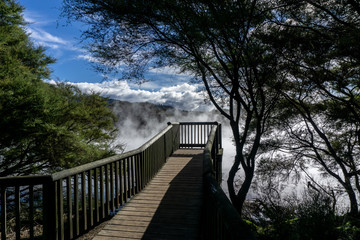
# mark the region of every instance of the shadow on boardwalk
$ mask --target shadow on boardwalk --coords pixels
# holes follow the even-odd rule
[[[202,193],[202,165],[203,161],[202,154],[202,150],[181,149],[176,151],[168,160],[167,162],[146,188],[129,202],[97,235],[93,240],[122,239],[165,239],[169,240],[176,239],[200,239],[201,221]]]
[[[196,155],[182,154],[175,154],[166,168],[177,169],[183,165],[183,161],[187,163],[169,184],[169,187],[157,209],[147,229],[144,234],[143,239],[200,239],[200,229],[202,198],[202,153]],[[158,177],[158,178],[162,178],[166,181],[169,176],[173,175],[173,170],[164,169]],[[159,184],[161,189],[162,181],[154,180],[154,184]]]

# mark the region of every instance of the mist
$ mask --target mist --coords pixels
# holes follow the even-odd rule
[[[227,120],[220,114],[216,111],[205,112],[180,110],[172,107],[142,102],[135,103],[120,101],[113,101],[112,108],[118,119],[117,124],[118,133],[114,144],[122,144],[125,152],[136,149],[145,143],[167,126],[167,122],[212,122],[216,121],[222,124],[223,161],[222,162],[222,180],[221,187],[228,196],[227,178],[235,157],[235,147],[233,141],[233,136],[231,128]],[[282,181],[279,188],[283,189],[284,195],[290,195],[295,191],[297,195],[301,195],[301,190],[307,185],[304,177],[301,184],[290,181]],[[266,185],[266,182],[255,179],[261,185],[255,184],[250,190],[247,196],[247,200],[252,200],[261,196],[260,187]],[[241,185],[243,173],[240,169],[234,180],[235,188],[239,189]]]
[[[115,144],[123,144],[125,152],[138,148],[166,127],[168,122],[212,122],[216,121],[222,124],[222,139],[224,151],[222,166],[222,187],[226,193],[228,193],[226,183],[228,173],[234,160],[235,152],[235,148],[232,141],[232,133],[230,127],[225,119],[220,114],[215,111],[206,112],[181,110],[166,106],[156,105],[149,103],[134,103],[116,101],[112,103],[112,108],[118,119],[117,124],[118,133]]]

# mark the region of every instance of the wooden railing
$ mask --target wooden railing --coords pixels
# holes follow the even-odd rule
[[[207,240],[211,239],[218,240],[236,240],[253,240],[255,239],[252,233],[243,221],[220,186],[221,180],[221,164],[222,154],[221,131],[221,125],[213,125],[205,147],[203,156],[203,173],[204,195],[203,194],[202,238]]]
[[[204,148],[204,184],[203,235],[204,239],[253,239],[251,238],[244,238],[246,230],[239,228],[243,223],[219,185],[221,181],[221,162],[222,158],[221,125],[216,122],[183,122],[181,123],[169,123],[165,129],[138,149],[118,155],[59,172],[50,175],[0,178],[0,203],[1,239],[5,239],[9,236],[8,229],[12,228],[16,239],[22,239],[21,233],[27,232],[27,239],[48,239],[53,240],[74,239],[113,215],[137,193],[143,189],[174,151],[180,148]]]
[[[7,239],[10,227],[14,234],[16,239],[21,239],[21,233],[28,231],[28,239],[73,239],[81,235],[94,226],[107,219],[117,211],[137,193],[143,189],[165,162],[167,158],[180,146],[179,128],[181,124],[175,123],[169,125],[157,135],[138,149],[118,155],[59,172],[50,175],[0,178],[0,203],[1,239]]]

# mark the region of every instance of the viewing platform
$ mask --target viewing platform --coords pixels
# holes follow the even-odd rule
[[[202,156],[203,150],[183,149],[179,149],[171,156],[159,172],[146,187],[118,212],[94,239],[95,240],[118,239],[182,239],[200,239],[202,196]]]
[[[97,240],[118,239],[233,239],[255,239],[220,187],[222,153],[221,124],[214,122],[183,122],[181,123],[171,123],[158,134],[138,149],[49,175],[0,178],[0,223],[1,239],[37,239],[56,240],[75,239],[87,233],[103,222],[108,222],[93,239]]]

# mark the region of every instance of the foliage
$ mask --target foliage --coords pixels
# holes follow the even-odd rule
[[[340,233],[340,235],[339,239],[344,240],[355,240],[360,238],[360,224],[358,219],[355,219],[347,220],[345,216],[345,218],[346,222],[341,225],[342,226],[337,227],[337,229]]]
[[[339,239],[340,233],[337,228],[339,221],[331,207],[330,199],[322,195],[315,191],[307,191],[303,199],[298,199],[289,197],[285,200],[275,199],[269,196],[255,202],[253,208],[255,212],[248,221],[255,225],[258,239],[278,239],[276,240],[284,239],[288,240],[292,239],[296,240],[305,239]]]
[[[277,86],[281,83],[281,79],[276,78],[278,72],[275,55],[258,39],[258,34],[265,26],[266,18],[270,13],[266,1],[167,1],[163,0],[153,1],[102,1],[65,0],[64,13],[71,19],[81,20],[89,24],[89,29],[83,33],[85,41],[90,41],[89,49],[105,69],[116,69],[125,63],[130,71],[123,71],[123,77],[143,79],[143,72],[149,67],[174,66],[192,76],[194,80],[202,82],[210,100],[221,114],[226,117],[232,127],[237,154],[229,174],[228,185],[231,200],[240,213],[253,178],[257,155],[261,142],[261,136],[269,129],[268,120],[271,116],[273,107],[278,98]],[[240,169],[244,172],[245,178],[239,190],[234,188],[234,181]]]
[[[320,2],[309,0],[305,1],[278,1],[283,6],[278,9],[276,18],[272,19],[273,24],[267,33],[262,36],[279,54],[279,60],[287,74],[287,80],[282,89],[283,104],[278,107],[276,124],[280,133],[277,142],[272,142],[282,151],[287,152],[282,159],[291,168],[297,168],[305,171],[309,166],[318,168],[323,175],[335,180],[341,189],[338,193],[344,192],[348,197],[350,204],[350,212],[355,215],[358,213],[358,201],[356,195],[360,193],[359,170],[359,111],[359,65],[359,27],[360,17],[359,4],[354,1],[337,1],[329,0]],[[322,183],[316,182],[310,177],[309,181],[323,189]],[[327,193],[334,195],[335,186]]]
[[[34,46],[24,29],[25,24],[21,14],[23,9],[13,0],[0,1],[0,133],[0,176],[15,175],[22,175],[48,171],[54,171],[60,168],[69,167],[98,159],[112,154],[114,149],[109,146],[114,130],[114,116],[106,106],[106,100],[95,94],[86,95],[82,93],[75,87],[63,84],[51,85],[42,81],[50,76],[50,71],[48,67],[54,60],[46,56],[43,48]]]
[[[247,0],[233,1],[163,1],[103,1],[65,0],[64,13],[71,19],[82,20],[89,24],[89,29],[84,32],[84,40],[90,40],[89,49],[102,65],[103,69],[117,69],[125,63],[131,71],[123,71],[123,77],[143,79],[143,73],[148,67],[174,66],[194,77],[194,81],[201,81],[211,101],[220,113],[229,120],[233,133],[236,154],[227,182],[231,201],[240,213],[253,180],[256,166],[262,176],[278,178],[281,172],[284,181],[294,169],[299,177],[304,172],[312,187],[331,197],[334,211],[338,195],[345,193],[349,199],[350,211],[355,217],[358,213],[358,195],[360,191],[359,165],[360,119],[359,73],[360,5],[356,0],[340,1],[334,0],[316,1],[312,0],[290,1],[286,0],[264,1]],[[312,178],[307,167],[316,167],[324,176],[334,179],[339,186],[326,187],[323,183]],[[239,172],[243,173],[239,190],[235,188],[234,183]]]

